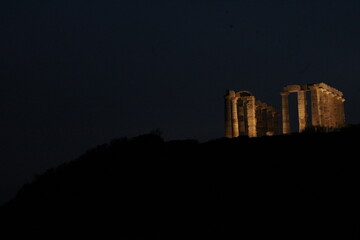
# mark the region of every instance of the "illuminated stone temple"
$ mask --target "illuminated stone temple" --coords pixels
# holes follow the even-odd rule
[[[257,137],[267,135],[275,135],[279,134],[279,115],[275,108],[267,104],[256,99],[250,91],[242,91],[236,92],[232,90],[228,90],[225,96],[225,137],[230,138],[241,136]]]
[[[299,132],[302,132],[309,127],[318,128],[322,128],[329,131],[343,127],[345,124],[345,117],[344,104],[345,100],[342,92],[324,83],[319,83],[315,84],[291,85],[285,86],[280,94],[282,99],[282,133],[287,134],[291,133],[290,123],[289,102],[289,95],[292,93],[297,93],[297,115],[299,126]],[[225,137],[232,138],[241,136],[256,137],[278,135],[280,126],[280,115],[275,108],[267,104],[256,99],[250,91],[242,91],[236,92],[233,90],[228,90],[225,96]]]
[[[342,92],[324,83],[319,83],[317,84],[293,85],[288,85],[284,87],[283,92],[280,93],[282,97],[282,130],[283,134],[288,134],[291,132],[290,128],[289,105],[288,95],[292,93],[297,93],[298,112],[299,128],[300,133],[310,126],[315,127],[321,127],[327,129],[334,129],[343,127],[345,123],[344,100]],[[311,115],[311,126],[308,122],[308,113],[307,109],[308,101],[308,92],[310,92],[311,109],[310,113]]]

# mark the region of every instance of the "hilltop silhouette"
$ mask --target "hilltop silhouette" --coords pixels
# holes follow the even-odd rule
[[[148,134],[129,139],[125,138],[113,140],[109,143],[91,149],[77,159],[52,169],[36,177],[32,183],[22,187],[15,198],[0,208],[1,233],[16,236],[24,233],[29,237],[46,236],[50,238],[60,235],[89,237],[100,236],[104,237],[109,236],[121,239],[262,239],[266,238],[283,239],[359,239],[359,176],[358,139],[360,135],[360,126],[352,126],[333,133],[314,132],[310,130],[300,134],[254,138],[241,137],[234,139],[222,138],[203,143],[193,140],[165,141],[156,133]]]

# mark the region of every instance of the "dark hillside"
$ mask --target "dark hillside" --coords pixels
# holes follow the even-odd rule
[[[24,186],[14,199],[0,208],[1,231],[5,234],[10,233],[14,235],[26,233],[27,237],[44,235],[49,237],[61,234],[78,234],[84,237],[99,235],[128,239],[319,239],[359,239],[359,167],[358,146],[360,131],[358,125],[333,133],[317,133],[311,132],[290,135],[258,138],[218,139],[203,144],[193,140],[165,142],[156,134],[143,135],[132,139],[118,139],[90,150],[78,159],[50,170],[35,179],[31,184]]]

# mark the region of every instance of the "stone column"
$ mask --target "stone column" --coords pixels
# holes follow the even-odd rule
[[[298,110],[299,128],[299,132],[303,132],[306,129],[307,125],[307,113],[306,104],[307,106],[306,97],[306,92],[305,90],[301,90],[297,92],[298,102]]]
[[[337,114],[336,112],[337,122],[337,126],[335,127],[339,128],[343,127],[344,123],[344,119],[343,114],[344,116],[343,107],[343,98],[341,96],[337,96],[336,98],[336,102],[337,108],[336,107]]]
[[[318,126],[325,127],[326,127],[326,123],[325,110],[326,99],[325,98],[324,89],[322,88],[318,88],[319,104],[319,119],[321,124]]]
[[[245,110],[243,102],[244,101],[240,98],[239,97],[238,104],[238,114],[239,130],[239,135],[242,136],[246,135],[246,131],[245,124],[246,126],[245,117]]]
[[[232,135],[234,137],[238,137],[239,135],[239,124],[238,120],[237,105],[238,97],[235,97],[231,99],[232,103]]]
[[[256,126],[256,112],[255,97],[253,96],[248,96],[247,99],[246,107],[247,109],[247,113],[248,131],[248,136],[251,137],[257,137]]]
[[[322,126],[326,128],[330,128],[330,108],[329,93],[327,90],[320,88],[321,96],[321,104],[320,106],[321,110]]]
[[[243,135],[248,136],[248,116],[247,101],[249,101],[245,98],[243,98],[244,114],[245,131],[245,134]]]
[[[262,136],[263,134],[263,119],[261,103],[258,101],[256,101],[256,112],[255,110],[256,118],[256,132],[258,137]]]
[[[225,96],[225,137],[228,138],[232,138],[233,135],[232,130],[232,99],[234,96],[234,92],[232,91],[228,91],[228,95]]]
[[[337,107],[338,109],[337,101],[335,93],[331,93],[330,95],[331,103],[331,111],[330,126],[333,128],[337,128],[337,117],[338,119],[337,114],[338,114]]]
[[[322,125],[320,115],[321,115],[320,108],[320,96],[319,89],[317,86],[313,85],[314,86],[309,86],[311,93],[311,110],[312,114],[311,118],[312,124],[313,127],[317,127]]]
[[[340,114],[340,121],[342,128],[345,124],[345,114],[344,105],[345,99],[343,98],[341,98],[340,111],[339,110]]]
[[[281,92],[282,100],[282,114],[283,130],[283,134],[289,134],[290,132],[290,125],[289,108],[289,102],[288,98],[289,92]]]
[[[328,127],[331,128],[333,127],[333,105],[332,96],[331,92],[328,91],[326,92],[327,96],[327,115],[328,123]]]

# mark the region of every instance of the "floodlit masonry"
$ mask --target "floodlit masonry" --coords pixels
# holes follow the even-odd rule
[[[282,97],[282,123],[283,121],[282,130],[283,134],[288,134],[291,132],[290,128],[289,105],[288,94],[297,92],[298,106],[299,133],[303,131],[308,127],[307,96],[307,92],[310,92],[311,100],[311,127],[321,127],[327,129],[334,129],[343,127],[345,123],[344,100],[343,93],[336,89],[324,83],[319,83],[317,84],[293,85],[288,85],[284,87],[283,92],[280,93]]]
[[[247,91],[242,91],[236,92],[232,90],[228,90],[225,96],[225,137],[230,138],[241,136],[258,137],[266,135],[275,135],[279,134],[279,115],[275,108],[267,104],[255,99],[251,92]]]
[[[318,83],[314,84],[290,85],[285,86],[280,94],[282,97],[282,133],[287,134],[291,133],[289,107],[289,95],[292,93],[297,93],[297,109],[299,125],[299,132],[303,132],[307,127],[320,128],[328,130],[338,129],[345,125],[345,117],[344,104],[345,100],[342,92],[324,83]],[[275,108],[267,104],[255,99],[251,92],[247,91],[242,91],[236,92],[232,90],[228,90],[225,96],[225,137],[230,138],[241,136],[258,137],[266,135],[275,135],[279,134],[279,115]]]

